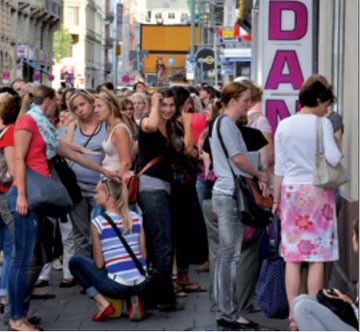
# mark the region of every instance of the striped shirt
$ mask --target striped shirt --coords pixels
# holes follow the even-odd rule
[[[92,222],[98,231],[106,270],[110,273],[114,274],[127,281],[131,281],[135,280],[141,276],[132,259],[111,226],[105,218],[101,215],[93,219]],[[132,231],[123,232],[123,219],[114,212],[106,212],[112,218],[134,253],[146,271],[146,266],[145,261],[140,252],[140,232],[142,224],[142,218],[137,213],[131,212],[132,222]]]

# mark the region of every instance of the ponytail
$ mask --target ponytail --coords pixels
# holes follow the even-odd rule
[[[112,196],[115,202],[115,207],[119,216],[123,219],[124,230],[127,231],[132,232],[132,218],[128,206],[128,191],[126,185],[120,180],[111,179],[107,179],[102,182],[106,185],[109,190],[110,195]]]

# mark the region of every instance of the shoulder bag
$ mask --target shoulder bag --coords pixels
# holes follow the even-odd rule
[[[260,308],[268,318],[287,318],[289,310],[285,286],[285,263],[283,259],[279,254],[280,232],[280,221],[277,215],[274,215],[272,223],[274,234],[274,252],[267,257],[262,263],[257,284],[256,293],[258,304]]]
[[[51,177],[44,176],[27,166],[26,169],[26,180],[27,199],[29,208],[38,214],[56,218],[58,218],[70,212],[73,207],[73,203],[65,187],[61,182],[54,169]]]
[[[143,174],[149,169],[157,163],[163,158],[163,155],[156,157],[151,160],[142,168],[140,172],[136,173],[135,173],[126,179],[125,182],[126,185],[128,190],[128,204],[135,204],[137,201],[138,194],[139,188],[139,177]]]
[[[241,222],[246,225],[256,228],[261,228],[265,227],[270,223],[272,212],[273,201],[271,197],[263,197],[256,178],[251,178],[240,175],[236,175],[233,170],[229,160],[229,156],[223,141],[220,131],[220,124],[223,116],[218,119],[216,130],[219,140],[230,167],[231,172],[233,176],[235,185],[234,196],[237,202]]]
[[[62,183],[67,190],[69,195],[73,202],[75,204],[80,202],[82,198],[81,190],[79,185],[77,181],[76,175],[70,167],[65,159],[58,155],[52,159],[54,168],[58,175]]]
[[[336,188],[345,183],[350,181],[350,175],[340,162],[335,168],[329,164],[326,160],[324,153],[323,133],[323,129],[322,122],[320,116],[316,120],[316,145],[315,164],[315,168],[313,178],[313,183],[315,186],[329,188]]]

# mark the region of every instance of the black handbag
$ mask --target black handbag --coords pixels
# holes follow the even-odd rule
[[[231,172],[233,176],[235,185],[234,197],[237,202],[238,208],[242,224],[256,228],[263,228],[268,226],[271,221],[273,201],[271,197],[263,197],[256,178],[251,178],[240,175],[236,175],[233,170],[229,160],[229,156],[222,138],[220,131],[220,124],[224,116],[220,116],[217,122],[217,134],[225,155],[227,158]]]
[[[346,302],[339,298],[328,297],[324,293],[322,289],[318,291],[316,297],[318,302],[325,306],[329,309],[335,314],[343,321],[348,324],[357,329],[359,325],[353,309],[350,303]]]
[[[288,316],[289,310],[285,286],[285,263],[283,259],[279,254],[280,233],[278,217],[275,215],[272,223],[275,239],[274,248],[274,252],[269,255],[262,263],[257,284],[256,295],[259,307],[264,313],[266,317],[273,318],[287,318]]]
[[[52,176],[50,177],[45,176],[35,171],[27,166],[26,169],[26,181],[27,199],[29,208],[38,214],[55,218],[58,218],[70,212],[73,207],[73,203],[65,187],[61,182],[55,171],[52,172]]]
[[[60,179],[60,180],[67,190],[70,197],[74,204],[80,202],[82,198],[81,190],[74,172],[70,167],[67,162],[63,157],[59,156],[55,156],[52,160],[53,162],[53,166]]]

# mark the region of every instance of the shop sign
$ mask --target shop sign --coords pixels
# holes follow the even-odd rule
[[[6,70],[4,70],[2,74],[2,84],[7,85],[9,84],[9,82],[11,75],[10,71]]]
[[[291,115],[296,113],[299,109],[298,94],[304,80],[313,73],[314,54],[313,41],[313,0],[291,1],[268,0],[270,1],[260,1],[259,33],[259,40],[260,68],[258,76],[258,81],[264,89],[263,101],[262,108],[272,127],[273,131],[275,131],[278,121]]]

